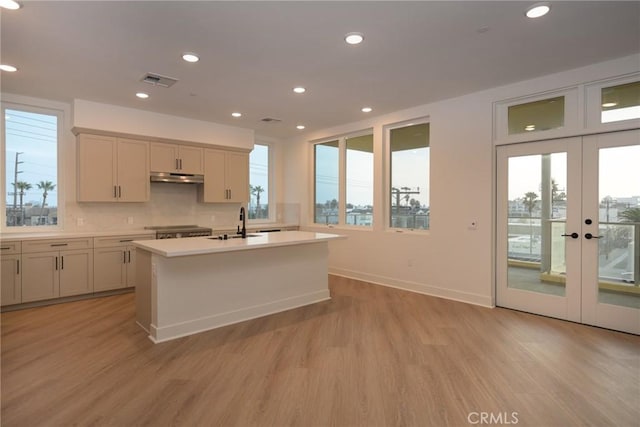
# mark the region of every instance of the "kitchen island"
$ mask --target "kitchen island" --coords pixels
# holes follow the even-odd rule
[[[331,234],[295,231],[251,234],[244,238],[231,238],[227,240],[205,237],[159,240],[135,241],[137,253],[136,322],[149,333],[149,338],[157,343],[329,299],[327,262],[329,241],[346,237]]]

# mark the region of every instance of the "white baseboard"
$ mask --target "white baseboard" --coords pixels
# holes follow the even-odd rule
[[[400,280],[389,277],[382,276],[359,272],[351,270],[335,268],[329,267],[329,274],[340,276],[372,283],[378,285],[400,289],[427,295],[466,303],[491,308],[495,307],[490,296],[487,296],[432,286],[421,283]]]
[[[150,333],[149,338],[155,343],[159,343],[194,334],[221,327],[281,312],[330,299],[330,294],[329,289],[296,296],[275,301],[260,305],[205,317],[189,321],[166,326],[159,328],[152,324],[150,326]]]

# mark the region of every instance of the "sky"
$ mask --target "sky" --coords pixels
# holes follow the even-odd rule
[[[609,196],[614,198],[640,196],[640,144],[622,147],[604,148],[599,151],[599,199]],[[523,197],[525,193],[531,191],[536,192],[540,197],[541,169],[541,156],[537,155],[509,157],[509,199],[514,200]],[[558,184],[560,190],[566,191],[567,181],[566,153],[552,153],[551,176]]]
[[[51,181],[56,187],[47,197],[47,206],[52,207],[57,206],[57,120],[57,116],[48,115],[5,109],[6,153],[6,200],[7,206],[13,206],[13,184],[15,180],[16,152],[23,153],[18,155],[18,172],[18,181],[22,181],[32,184],[32,189],[25,192],[23,199],[24,204],[31,202],[39,204],[42,202],[42,191],[35,185],[41,181]],[[19,195],[17,201],[19,204]]]

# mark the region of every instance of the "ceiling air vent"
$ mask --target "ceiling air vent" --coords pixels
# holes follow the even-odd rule
[[[273,118],[267,117],[260,120],[263,122],[268,123],[277,123],[283,121],[280,119]]]
[[[178,81],[177,79],[152,73],[147,73],[142,77],[141,81],[156,86],[166,87],[166,88],[170,87]]]

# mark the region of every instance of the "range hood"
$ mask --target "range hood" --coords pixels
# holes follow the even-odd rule
[[[155,172],[150,172],[150,181],[153,182],[181,183],[190,184],[201,184],[205,181],[203,175],[187,174],[177,173]]]

